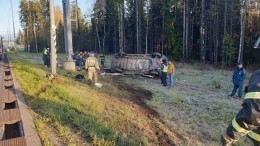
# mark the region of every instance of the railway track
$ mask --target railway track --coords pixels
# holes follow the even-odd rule
[[[19,85],[15,79],[14,75],[12,73],[12,69],[8,58],[6,57],[0,61],[0,146],[40,146],[41,143],[34,126],[33,120],[29,113],[28,108],[23,97],[21,92],[18,87]]]

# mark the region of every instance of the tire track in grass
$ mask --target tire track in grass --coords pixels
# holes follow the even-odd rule
[[[153,131],[157,138],[158,144],[158,145],[163,146],[174,146],[176,145],[175,141],[171,138],[170,139],[169,134],[163,129],[169,130],[168,132],[170,132],[170,129],[160,117],[159,113],[154,110],[148,105],[146,104],[145,100],[151,100],[153,95],[150,91],[139,88],[135,88],[132,86],[126,84],[122,81],[116,80],[113,82],[117,88],[121,90],[130,93],[123,97],[125,98],[120,100],[125,100],[129,101],[134,104],[138,105],[138,106],[143,110],[139,112],[143,112],[148,118],[151,122],[152,124],[151,126]],[[172,135],[176,136],[173,138],[180,139],[181,139],[181,136],[177,136],[174,134]]]

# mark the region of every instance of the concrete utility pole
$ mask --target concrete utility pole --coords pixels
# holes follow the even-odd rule
[[[63,13],[64,17],[64,27],[65,43],[65,48],[67,55],[67,61],[65,61],[63,65],[64,69],[71,70],[75,70],[75,63],[72,58],[73,51],[72,40],[71,22],[70,9],[70,1],[68,0],[63,0],[63,9],[64,15]]]
[[[66,14],[65,16],[66,12],[65,7],[65,2],[66,1],[62,0],[63,6],[63,13],[64,27],[64,45],[66,54],[68,54],[68,52],[67,47],[68,49],[67,44],[67,31],[65,28],[66,21],[65,23],[66,19]]]
[[[50,13],[50,36],[51,52],[51,71],[52,75],[54,75],[55,77],[56,73],[56,64],[57,60],[56,62],[57,57],[56,50],[56,28],[54,18],[54,7],[53,0],[51,0],[49,1]]]
[[[15,29],[14,18],[13,11],[12,0],[10,0],[12,12],[12,15],[13,27],[14,39],[14,41],[16,36],[15,35]]]
[[[75,6],[76,12],[75,10],[76,20],[76,25],[77,31],[79,26],[78,27],[79,23],[78,25],[78,4],[77,0],[75,0]]]
[[[66,49],[68,54],[67,55],[67,59],[68,61],[72,61],[72,57],[71,55],[73,54],[72,41],[72,36],[71,25],[70,10],[70,5],[69,0],[63,0],[63,8],[65,13],[64,14],[64,31],[66,31],[66,37],[65,35],[67,45],[65,49]]]

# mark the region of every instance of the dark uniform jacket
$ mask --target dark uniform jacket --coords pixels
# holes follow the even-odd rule
[[[238,68],[238,67],[234,70],[233,79],[233,84],[237,85],[241,85],[246,77],[246,72],[244,68]]]

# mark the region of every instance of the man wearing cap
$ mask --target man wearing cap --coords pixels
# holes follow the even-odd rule
[[[90,52],[89,55],[90,53],[90,57],[88,57],[85,63],[85,67],[88,71],[88,79],[92,81],[93,83],[93,77],[94,79],[94,83],[97,83],[97,79],[98,71],[100,70],[97,58],[95,57],[93,56],[95,56],[94,52]]]
[[[246,77],[246,72],[244,68],[243,69],[243,65],[242,62],[239,62],[235,70],[234,69],[233,78],[232,80],[234,85],[233,90],[231,94],[228,96],[235,97],[237,91],[238,89],[238,96],[236,97],[241,98],[242,98],[242,93],[243,83]]]

